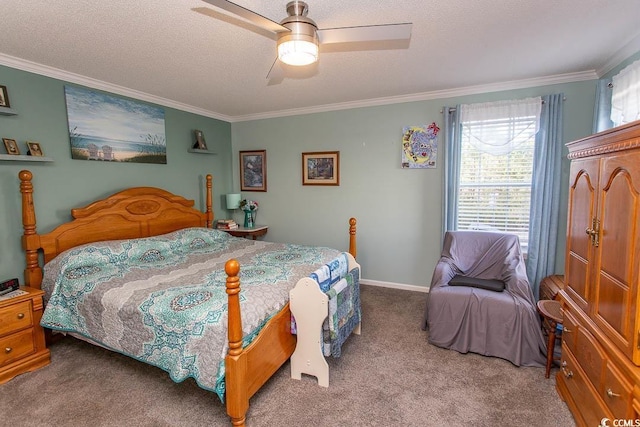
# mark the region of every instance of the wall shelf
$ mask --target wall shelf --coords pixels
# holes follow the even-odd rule
[[[0,115],[10,116],[15,115],[17,115],[17,113],[14,109],[6,107],[0,107]]]
[[[0,154],[0,161],[15,161],[38,162],[53,162],[52,158],[41,156],[17,155]]]
[[[187,151],[191,153],[204,154],[212,154],[214,155],[218,153],[207,150],[190,148]]]

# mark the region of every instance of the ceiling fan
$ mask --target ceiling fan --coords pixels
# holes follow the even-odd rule
[[[405,23],[319,29],[316,23],[308,17],[308,6],[304,1],[294,0],[285,5],[288,16],[278,23],[255,12],[226,0],[202,0],[211,5],[238,16],[267,31],[277,35],[277,58],[266,78],[269,78],[281,73],[281,62],[289,65],[300,66],[312,64],[318,60],[319,44],[324,44],[400,40],[410,40],[412,23]]]

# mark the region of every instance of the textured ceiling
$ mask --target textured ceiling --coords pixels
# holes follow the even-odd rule
[[[310,17],[322,28],[413,22],[412,36],[409,43],[359,43],[321,47],[319,63],[302,69],[287,68],[282,81],[270,81],[265,78],[275,58],[275,37],[200,0],[95,1],[83,0],[2,0],[3,27],[0,39],[0,64],[26,69],[64,71],[59,75],[70,81],[103,83],[152,97],[161,103],[179,106],[231,121],[334,108],[371,104],[455,93],[463,88],[495,87],[506,82],[576,80],[595,77],[625,58],[615,56],[640,50],[640,0],[473,0],[426,1],[422,0],[308,0]],[[238,4],[277,22],[285,17],[287,0],[234,0]]]

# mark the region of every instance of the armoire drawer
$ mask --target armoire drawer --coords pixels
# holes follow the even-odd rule
[[[575,345],[578,328],[578,323],[575,317],[571,313],[569,309],[565,305],[563,316],[563,323],[562,340],[572,352],[576,351]]]
[[[612,363],[607,363],[605,369],[603,385],[601,392],[601,397],[613,414],[616,419],[627,419],[633,417],[632,410],[633,390],[632,386],[615,367]]]
[[[606,356],[602,348],[595,338],[586,329],[581,327],[576,334],[576,350],[574,354],[576,359],[587,376],[595,388],[599,388],[601,383],[604,370]]]
[[[571,353],[564,345],[562,349],[561,370],[560,374],[576,405],[580,407],[580,414],[584,420],[584,425],[591,426],[598,426],[603,418],[612,418],[612,415],[600,397],[590,381],[586,377],[585,373],[581,369]]]

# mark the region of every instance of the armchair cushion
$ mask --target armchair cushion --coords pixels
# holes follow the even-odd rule
[[[451,286],[466,286],[489,290],[491,291],[500,292],[504,291],[505,287],[504,281],[495,279],[482,279],[473,277],[469,277],[457,274],[447,283]]]

